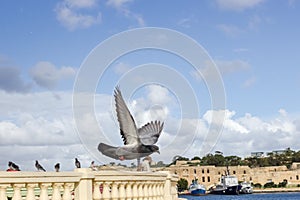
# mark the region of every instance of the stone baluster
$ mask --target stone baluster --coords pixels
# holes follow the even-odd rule
[[[144,196],[143,185],[144,184],[140,183],[138,185],[138,200],[143,200],[144,198],[143,199]]]
[[[126,200],[132,200],[133,196],[132,189],[132,183],[128,182],[127,182],[125,186],[126,196]]]
[[[159,198],[157,199],[162,200],[164,199],[163,195],[164,197],[164,184],[162,183],[160,183],[158,187],[158,190]]]
[[[13,184],[14,193],[12,199],[13,200],[22,200],[21,192],[21,188],[26,186],[24,185],[26,184]]]
[[[153,200],[153,182],[152,182],[148,184],[148,200]]]
[[[61,188],[63,184],[64,183],[53,183],[53,187],[52,185],[53,191],[52,196],[52,200],[60,200],[62,199],[61,194]]]
[[[148,196],[149,198],[149,183],[144,183],[143,192],[144,196],[143,194],[144,197],[143,200],[149,200]]]
[[[40,186],[40,196],[39,200],[49,200],[48,193],[48,187],[52,185],[48,183],[41,183]]]
[[[71,188],[73,184],[71,183],[65,183],[64,186],[64,190],[62,199],[65,200],[72,200],[71,189]]]
[[[157,197],[158,196],[157,191],[157,184],[155,181],[152,185],[153,199],[154,200],[158,200]]]
[[[119,185],[119,200],[125,200],[126,198],[125,186],[125,182],[120,182]]]
[[[111,196],[110,194],[110,190],[111,182],[104,182],[103,185],[103,192],[102,196],[103,200],[109,200]]]
[[[117,182],[113,182],[112,184],[112,188],[111,195],[112,200],[118,200],[119,197],[118,184]]]
[[[35,200],[35,197],[34,188],[38,186],[39,185],[34,183],[32,184],[33,183],[28,183],[26,186],[27,191],[26,200]]]
[[[101,200],[102,196],[100,190],[100,185],[103,183],[99,182],[95,182],[93,186],[94,187],[93,196],[93,200]]]
[[[10,184],[1,184],[0,187],[0,200],[7,200],[6,191],[7,187],[10,187]]]
[[[136,183],[134,183],[132,187],[132,200],[138,200],[138,184]]]

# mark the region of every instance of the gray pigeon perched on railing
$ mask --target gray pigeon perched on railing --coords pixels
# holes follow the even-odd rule
[[[37,159],[35,165],[35,166],[38,171],[42,171],[46,172],[46,171],[39,163]]]
[[[60,168],[60,163],[56,163],[54,167],[56,172],[59,172]]]
[[[159,121],[152,121],[137,129],[134,119],[130,113],[128,108],[126,105],[120,90],[117,86],[114,93],[116,108],[117,116],[120,128],[120,133],[123,139],[124,146],[116,147],[101,143],[98,146],[98,150],[103,154],[109,157],[119,160],[128,160],[137,159],[139,165],[140,158],[145,157],[155,152],[159,153],[159,146],[154,145],[158,140],[163,128],[164,123],[162,123]]]
[[[76,168],[81,168],[81,164],[77,158],[75,158],[75,164]]]

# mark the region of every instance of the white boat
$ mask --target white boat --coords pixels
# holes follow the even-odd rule
[[[246,182],[242,182],[241,184],[240,182],[241,189],[240,190],[240,194],[252,194],[253,192],[253,186],[252,188],[251,183]]]
[[[241,188],[242,187],[238,184],[238,180],[236,176],[230,175],[222,175],[221,178],[221,182],[218,184],[213,188],[211,188],[210,193],[213,194],[219,194],[234,195],[238,195]]]

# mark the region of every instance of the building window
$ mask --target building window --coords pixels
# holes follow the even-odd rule
[[[221,174],[219,170],[218,173],[219,176]]]
[[[207,180],[209,183],[210,181],[210,177],[208,175]]]
[[[233,171],[233,174],[236,174],[236,171]]]
[[[299,180],[299,175],[296,175],[296,180]]]
[[[202,177],[202,182],[205,182],[205,177]]]
[[[246,174],[246,170],[244,170],[244,174]]]
[[[250,177],[250,181],[252,181],[252,177]]]
[[[194,174],[198,173],[197,172],[195,168],[194,170]]]
[[[202,169],[202,173],[204,174],[204,169]]]
[[[209,169],[207,169],[207,173],[209,173]]]

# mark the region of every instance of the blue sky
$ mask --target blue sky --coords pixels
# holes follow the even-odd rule
[[[300,50],[299,40],[300,30],[300,3],[295,0],[280,0],[275,2],[270,0],[238,0],[168,1],[105,0],[13,1],[1,2],[0,11],[0,91],[1,101],[0,122],[0,154],[2,158],[0,165],[4,170],[8,160],[13,160],[23,166],[27,170],[33,170],[33,160],[40,159],[50,171],[55,162],[62,162],[67,170],[73,167],[72,159],[77,156],[87,165],[94,158],[100,163],[111,161],[90,154],[83,146],[76,132],[76,125],[73,120],[72,103],[73,85],[83,63],[93,49],[102,42],[115,34],[136,28],[155,27],[171,29],[182,33],[194,39],[205,49],[216,64],[222,77],[226,94],[226,102],[224,130],[213,150],[220,150],[227,154],[246,156],[252,151],[269,151],[288,147],[299,150],[300,146],[296,141],[300,134],[299,92],[300,86],[300,58],[298,54]],[[169,139],[179,140],[173,144],[186,145],[180,140],[181,135],[189,132],[189,125],[197,121],[199,133],[208,131],[210,114],[214,112],[210,105],[210,97],[204,83],[198,83],[189,76],[189,65],[179,58],[157,51],[144,50],[116,59],[103,78],[105,84],[100,83],[97,93],[96,114],[106,130],[113,130],[117,133],[110,138],[111,142],[121,142],[116,125],[111,119],[114,107],[111,98],[114,87],[127,71],[145,63],[161,63],[175,69],[187,79],[193,88],[201,87],[201,92],[197,94],[200,111],[198,119],[181,119],[182,130],[178,131],[178,123],[166,123],[165,132],[160,144],[166,153],[153,156],[157,160],[169,162],[168,153],[191,156],[199,150],[175,151],[171,144],[163,143]],[[140,123],[152,119],[150,114],[168,122],[177,122],[181,111],[174,95],[160,87],[150,86],[131,92],[130,107]],[[198,142],[191,145],[199,146],[205,137],[200,133],[193,136]],[[162,96],[159,101],[150,95],[152,90],[161,91]],[[153,115],[153,108],[158,104],[161,111]],[[27,154],[8,151],[12,147]],[[178,133],[175,138],[171,131]]]

